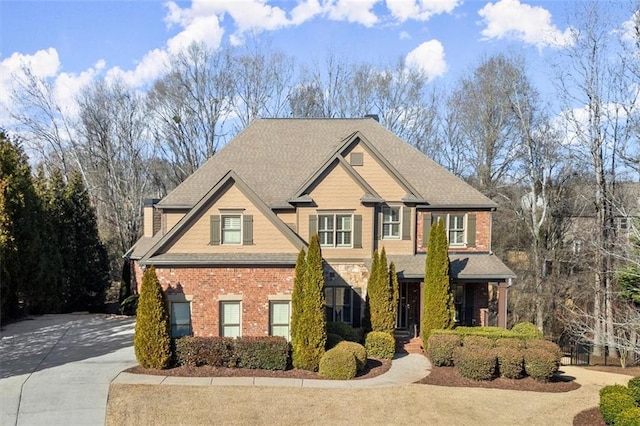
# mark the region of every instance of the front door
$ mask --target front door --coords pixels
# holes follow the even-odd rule
[[[420,288],[419,283],[403,282],[399,282],[398,312],[396,324],[396,328],[409,330],[413,334],[417,334],[419,326]]]

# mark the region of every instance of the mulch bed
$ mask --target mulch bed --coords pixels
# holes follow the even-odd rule
[[[574,417],[573,422],[573,426],[606,426],[598,407],[594,407],[580,412]]]
[[[298,369],[291,368],[286,370],[270,370],[239,368],[231,368],[204,366],[197,367],[183,366],[161,370],[155,369],[146,369],[139,366],[135,366],[124,371],[131,373],[140,374],[185,377],[270,377],[285,378],[308,379],[326,379],[317,373]],[[372,378],[387,372],[391,366],[391,361],[384,359],[368,359],[367,364],[364,370],[358,373],[354,380]]]
[[[477,381],[462,377],[455,367],[435,367],[434,365],[430,374],[416,383],[440,386],[457,387],[469,387],[510,390],[540,392],[549,392],[553,393],[562,392],[569,392],[577,389],[581,386],[576,382],[574,377],[565,375],[561,371],[549,382],[541,382],[528,377],[516,380],[514,379],[498,378],[488,381]]]

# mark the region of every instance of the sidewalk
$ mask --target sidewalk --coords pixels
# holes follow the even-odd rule
[[[396,355],[388,372],[379,376],[368,379],[356,380],[329,380],[259,377],[180,377],[133,374],[125,372],[120,373],[111,383],[117,384],[181,385],[198,386],[258,386],[308,388],[350,388],[383,387],[414,383],[430,373],[431,365],[427,358],[420,354]]]

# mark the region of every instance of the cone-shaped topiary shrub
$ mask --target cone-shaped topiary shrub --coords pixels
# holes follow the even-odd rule
[[[319,363],[319,374],[324,377],[331,379],[344,380],[348,380],[355,377],[357,370],[357,363],[356,358],[352,351],[344,348],[334,347],[334,348],[324,353]]]
[[[298,367],[297,361],[301,356],[302,347],[304,343],[304,326],[303,319],[304,297],[303,293],[304,289],[304,280],[306,265],[306,253],[302,248],[298,255],[295,267],[295,271],[291,305],[291,335],[292,357],[294,367]]]
[[[607,392],[602,395],[601,394],[599,406],[603,419],[608,424],[617,424],[616,417],[623,412],[636,407],[634,398],[627,392],[626,388],[620,391]]]
[[[168,367],[171,360],[171,344],[169,318],[163,293],[155,271],[155,267],[151,266],[144,273],[138,302],[134,341],[134,348],[137,361],[142,367],[147,368],[163,369]]]
[[[349,341],[342,341],[335,346],[337,347],[352,352],[356,358],[357,368],[358,371],[362,371],[366,367],[367,361],[367,352],[364,346],[358,343]]]
[[[395,353],[395,340],[394,336],[388,333],[374,331],[367,334],[365,338],[365,347],[369,356],[375,358],[388,359],[392,359]]]
[[[429,358],[433,365],[438,366],[454,366],[454,353],[457,348],[461,346],[462,339],[458,336],[453,334],[433,334],[429,339],[427,353]]]

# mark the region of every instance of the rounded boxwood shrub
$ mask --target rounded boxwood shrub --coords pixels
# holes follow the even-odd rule
[[[341,336],[343,340],[355,342],[359,342],[359,337],[356,329],[355,329],[350,325],[344,322],[338,321],[331,322],[327,322],[327,333],[335,334]]]
[[[328,350],[334,347],[339,343],[343,341],[344,341],[343,337],[337,334],[329,333],[327,333],[327,339],[325,349]]]
[[[463,346],[455,350],[454,355],[454,361],[455,365],[458,369],[459,374],[464,377],[475,380],[492,380],[495,376],[497,363],[495,350],[476,346],[467,347]]]
[[[472,335],[468,335],[463,338],[463,346],[469,347],[473,346],[474,347],[484,348],[487,349],[491,349],[495,347],[495,341],[488,337]]]
[[[427,354],[432,364],[436,366],[454,366],[454,351],[461,346],[462,339],[459,336],[451,334],[432,334],[428,340],[428,345]]]
[[[623,412],[629,409],[636,408],[635,399],[626,391],[626,387],[624,391],[607,392],[600,397],[599,409],[606,424],[614,424],[616,421],[616,417]]]
[[[341,348],[335,347],[328,351],[321,357],[319,365],[319,374],[323,377],[331,379],[344,380],[348,380],[355,377],[357,370],[357,362],[354,355],[351,351]]]
[[[631,396],[636,400],[636,403],[640,404],[640,376],[636,377],[634,377],[628,381],[628,391]]]
[[[519,379],[523,377],[524,369],[524,362],[522,350],[506,346],[496,348],[498,364],[498,369],[501,377],[512,379]]]
[[[525,370],[526,374],[539,381],[549,381],[558,369],[557,356],[548,350],[540,348],[529,348],[524,351]]]
[[[615,385],[609,385],[604,387],[600,389],[599,394],[600,398],[601,397],[606,394],[611,393],[621,392],[624,393],[628,392],[628,388],[622,385],[618,384],[613,384]]]
[[[615,419],[615,426],[640,426],[640,407],[634,407],[636,408],[631,408],[624,410],[617,415]]]
[[[395,353],[395,338],[391,334],[384,332],[375,332],[375,331],[367,334],[365,338],[365,347],[369,356],[375,358],[388,359],[392,359]]]
[[[515,349],[520,351],[524,350],[526,346],[524,341],[522,339],[514,338],[498,338],[495,342],[497,348],[507,347]]]
[[[343,349],[347,351],[351,351],[354,355],[356,359],[357,366],[357,370],[362,371],[366,367],[367,361],[367,352],[364,346],[358,343],[350,341],[342,341],[335,346],[338,348]]]
[[[273,370],[285,370],[289,362],[290,345],[284,337],[272,336],[265,336],[261,337],[243,337],[239,338],[234,341],[234,354],[237,361],[237,367],[243,368]]]
[[[516,333],[521,334],[519,335],[524,335],[532,339],[543,339],[543,334],[533,323],[529,322],[522,322],[513,326],[511,330]]]
[[[526,341],[526,349],[542,349],[547,351],[553,355],[556,363],[559,368],[562,356],[562,352],[558,345],[550,341],[544,340],[539,340],[530,340]]]

